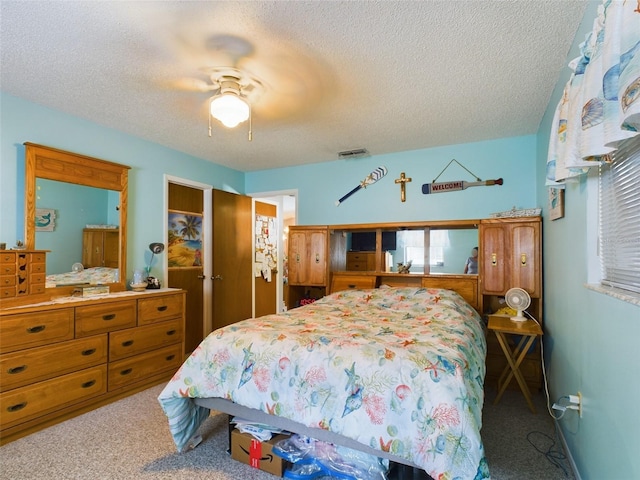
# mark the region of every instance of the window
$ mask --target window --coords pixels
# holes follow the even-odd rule
[[[624,142],[612,156],[612,162],[599,166],[599,252],[601,264],[601,284],[640,293],[640,134]]]

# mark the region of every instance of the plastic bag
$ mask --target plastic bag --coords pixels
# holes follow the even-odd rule
[[[387,480],[388,461],[366,453],[320,441],[304,436],[295,434],[290,437],[276,443],[273,448],[273,453],[294,464],[285,473],[283,477],[293,479],[315,479],[323,477],[341,478],[347,480]]]

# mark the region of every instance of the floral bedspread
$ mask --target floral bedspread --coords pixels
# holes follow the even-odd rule
[[[209,410],[194,404],[192,398],[223,397],[239,404],[347,436],[376,449],[390,452],[422,467],[434,479],[489,478],[480,431],[483,405],[486,345],[480,317],[457,293],[447,290],[403,287],[337,292],[308,305],[284,313],[246,320],[212,332],[185,362],[159,396],[178,450],[183,451],[199,426],[209,414]]]
[[[85,283],[93,285],[99,285],[117,282],[118,269],[105,267],[91,267],[78,272],[68,272],[60,274],[51,274],[46,276],[46,287],[49,288],[57,286],[80,284]]]

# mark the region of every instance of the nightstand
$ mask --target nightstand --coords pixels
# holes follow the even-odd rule
[[[544,334],[539,324],[533,320],[529,319],[519,322],[511,320],[511,316],[495,315],[489,315],[488,328],[494,332],[507,360],[508,364],[500,376],[498,383],[498,393],[493,404],[497,404],[500,400],[512,378],[515,377],[526,400],[532,412],[536,413],[528,387],[519,369],[520,365],[537,337]],[[521,337],[516,346],[512,350],[505,335],[517,335]]]

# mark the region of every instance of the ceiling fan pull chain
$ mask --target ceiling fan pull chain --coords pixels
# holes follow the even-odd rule
[[[211,112],[210,114],[211,108],[211,104],[213,100],[214,96],[209,99],[208,119],[208,136],[211,137],[212,135],[211,116]]]
[[[250,103],[248,103],[249,109],[249,124],[248,141],[252,141],[252,108]]]

